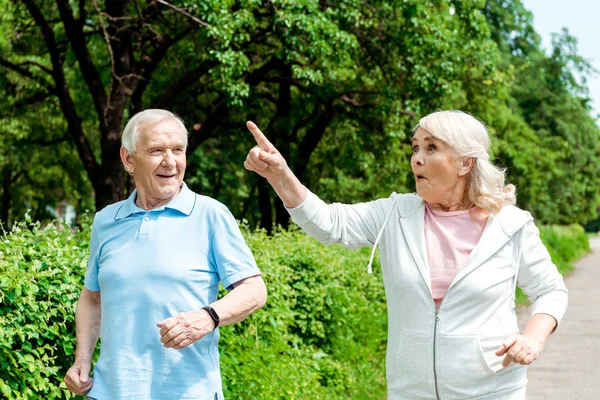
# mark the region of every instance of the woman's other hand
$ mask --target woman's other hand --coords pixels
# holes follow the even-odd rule
[[[529,365],[538,358],[544,346],[544,344],[538,340],[528,336],[519,334],[514,334],[507,337],[504,341],[502,346],[494,353],[498,356],[506,355],[502,363],[503,367],[507,367],[512,363],[518,363],[522,365]]]

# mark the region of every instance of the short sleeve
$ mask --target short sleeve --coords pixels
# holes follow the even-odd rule
[[[233,284],[243,279],[253,276],[261,275],[253,256],[242,235],[237,223],[227,208],[223,206],[220,208],[216,209],[216,216],[212,219],[211,236],[210,248],[211,254],[210,259],[217,271],[220,279],[224,287],[228,290],[233,289]]]
[[[98,276],[99,242],[98,234],[96,225],[94,222],[92,225],[90,241],[90,253],[87,270],[85,275],[84,284],[85,288],[91,291],[99,291],[100,289],[98,281]]]

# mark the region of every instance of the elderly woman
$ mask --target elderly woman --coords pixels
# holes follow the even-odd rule
[[[489,162],[490,141],[486,128],[480,121],[461,111],[440,111],[422,118],[412,138],[411,166],[415,177],[417,194],[393,194],[388,198],[352,205],[324,203],[295,177],[278,151],[252,122],[246,124],[259,144],[250,151],[243,166],[267,179],[284,203],[295,222],[310,235],[325,243],[342,243],[350,249],[379,245],[388,309],[388,337],[387,360],[388,399],[525,399],[526,367],[537,359],[547,339],[562,318],[567,306],[567,290],[543,243],[529,213],[514,206],[516,201],[514,185],[505,186],[505,173]],[[518,284],[528,296],[532,304],[532,315],[523,334],[519,333],[515,309],[515,289]]]

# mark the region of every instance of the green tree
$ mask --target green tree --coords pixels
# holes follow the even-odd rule
[[[495,74],[496,51],[487,35],[486,21],[478,2],[454,2],[456,14],[452,15],[447,1],[422,1],[364,2],[353,0],[333,3],[310,1],[208,1],[188,3],[185,9],[166,2],[97,1],[73,3],[59,0],[54,4],[26,0],[14,2],[3,22],[7,33],[0,65],[8,72],[8,82],[19,87],[9,108],[21,101],[28,116],[41,111],[62,123],[92,186],[97,208],[123,198],[128,190],[118,156],[119,139],[124,118],[138,110],[149,107],[172,108],[191,124],[191,153],[208,140],[206,147],[228,158],[205,162],[206,150],[191,156],[190,177],[203,192],[217,188],[222,199],[242,198],[235,206],[239,211],[259,209],[262,226],[270,227],[274,221],[286,225],[287,214],[260,180],[246,184],[238,172],[249,140],[242,123],[249,118],[256,119],[286,156],[296,174],[316,183],[323,177],[308,171],[312,156],[326,134],[339,138],[340,152],[348,155],[359,146],[367,150],[367,159],[387,148],[389,161],[406,152],[402,144],[416,116],[436,108],[465,104],[469,91],[490,92],[484,77]],[[340,160],[348,174],[360,175],[373,164],[365,163],[357,169],[350,160]],[[31,98],[47,98],[56,103],[53,109],[41,109]],[[340,163],[323,162],[325,172],[339,167]],[[397,181],[400,187],[407,181],[407,169]],[[215,164],[214,175],[201,168]]]
[[[0,80],[3,140],[4,192],[8,199],[24,196],[6,209],[27,204],[42,208],[66,195],[81,208],[87,208],[93,195],[96,209],[125,197],[130,189],[117,155],[123,121],[136,111],[150,107],[170,109],[183,117],[191,129],[187,181],[193,189],[224,201],[236,215],[269,229],[275,222],[286,227],[289,216],[264,182],[246,174],[241,166],[252,141],[243,122],[254,119],[286,157],[295,173],[327,200],[356,201],[414,188],[407,143],[418,117],[439,109],[465,109],[488,123],[496,139],[495,160],[508,168],[510,179],[519,186],[519,203],[547,222],[586,220],[599,201],[589,195],[598,186],[595,168],[598,150],[584,152],[587,166],[565,161],[597,138],[579,71],[588,72],[569,38],[557,44],[559,52],[545,56],[531,22],[531,15],[519,0],[472,0],[314,1],[213,0],[171,3],[164,1],[70,1],[0,0],[3,6],[0,66],[6,73]],[[60,170],[61,179],[47,182],[48,174],[31,173],[34,163],[40,171]],[[48,195],[35,198],[34,190],[48,187]],[[557,203],[578,204],[555,213]],[[568,181],[569,171],[577,171],[575,180]]]
[[[599,204],[600,168],[598,163],[600,131],[592,114],[586,83],[586,78],[595,72],[587,61],[577,54],[577,41],[565,30],[554,37],[551,51],[548,55],[541,46],[539,37],[532,27],[532,14],[524,8],[520,0],[508,1],[487,1],[485,11],[492,28],[492,36],[503,53],[501,68],[515,76],[507,97],[499,103],[496,99],[488,120],[499,138],[497,159],[508,167],[510,179],[518,186],[518,204],[531,211],[542,223],[583,223],[597,216],[597,208]]]

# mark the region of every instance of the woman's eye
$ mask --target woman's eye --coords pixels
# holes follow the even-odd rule
[[[418,146],[414,146],[413,148],[412,146],[412,153],[415,154],[418,150]]]
[[[428,151],[432,151],[436,150],[436,146],[432,144],[431,143],[428,147]]]

